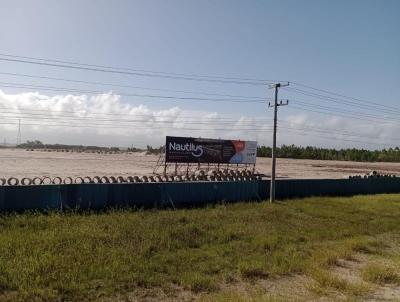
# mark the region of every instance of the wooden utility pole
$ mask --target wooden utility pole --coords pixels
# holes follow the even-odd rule
[[[21,144],[21,121],[19,118],[18,123],[18,128],[17,139],[16,144],[17,146]]]
[[[277,83],[272,85],[271,84],[270,88],[274,88],[275,90],[274,104],[269,103],[269,107],[274,107],[274,123],[273,136],[272,157],[272,166],[270,184],[270,201],[272,204],[275,200],[275,184],[276,164],[276,145],[277,123],[277,117],[278,107],[281,106],[288,105],[289,101],[287,99],[284,103],[282,100],[278,103],[278,91],[280,87],[284,87],[289,86],[289,83],[284,84],[280,83]]]

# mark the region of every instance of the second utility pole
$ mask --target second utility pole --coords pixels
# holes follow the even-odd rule
[[[270,184],[270,201],[271,203],[275,201],[275,185],[276,163],[276,145],[277,123],[277,114],[278,108],[279,106],[288,105],[288,101],[284,102],[280,101],[278,104],[278,89],[281,87],[289,86],[289,83],[285,84],[278,83],[270,86],[270,88],[274,88],[275,92],[274,105],[271,105],[269,102],[269,107],[274,107],[274,123],[273,136],[272,157],[272,166]]]

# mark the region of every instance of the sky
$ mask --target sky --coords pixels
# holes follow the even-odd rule
[[[349,147],[380,149],[400,145],[400,84],[400,1],[356,1],[196,1],[162,0],[130,1],[72,0],[66,1],[0,0],[0,117],[0,142],[16,143],[20,120],[22,141],[37,139],[47,143],[61,143],[128,147],[164,144],[166,135],[255,140],[264,145],[271,145],[273,109],[267,103],[275,94],[268,84],[289,81],[290,85],[279,90],[279,99],[289,100],[289,105],[279,107],[278,144],[311,145],[336,148]],[[43,62],[32,59],[21,59],[12,56],[64,61],[134,70],[134,74],[113,73],[12,61],[8,59]],[[222,80],[214,76],[256,80]],[[171,74],[197,75],[178,79]]]

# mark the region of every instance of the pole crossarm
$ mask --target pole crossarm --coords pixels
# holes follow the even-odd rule
[[[278,83],[277,83],[269,85],[269,89],[284,87],[286,87],[290,85],[290,82],[280,83],[282,82]]]
[[[281,100],[275,105],[276,104],[271,104],[271,102],[268,103],[268,107],[271,108],[275,107],[276,106],[284,106],[289,105],[289,100]]]

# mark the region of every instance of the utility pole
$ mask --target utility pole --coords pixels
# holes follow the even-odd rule
[[[17,147],[20,143],[21,145],[21,121],[19,118],[18,127],[17,142]]]
[[[270,201],[272,204],[275,200],[275,185],[276,163],[276,145],[277,123],[277,117],[278,107],[288,105],[289,101],[287,99],[284,103],[282,100],[278,103],[278,91],[280,87],[284,87],[289,86],[289,82],[285,84],[279,83],[278,83],[271,85],[270,88],[274,88],[275,89],[275,93],[274,104],[269,103],[269,107],[274,107],[274,123],[273,136],[272,157],[272,167],[270,183]]]

